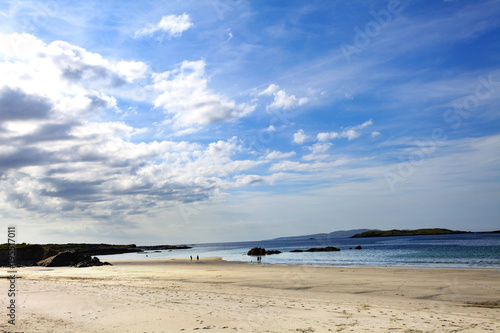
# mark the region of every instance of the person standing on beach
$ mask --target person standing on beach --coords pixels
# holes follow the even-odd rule
[[[197,256],[197,261],[199,261],[199,256]]]
[[[191,255],[190,258],[191,262],[193,259]]]

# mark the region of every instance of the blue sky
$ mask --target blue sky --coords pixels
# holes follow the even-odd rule
[[[3,223],[18,226],[20,242],[96,242],[165,244],[250,240],[360,228],[377,229],[439,227],[478,231],[500,229],[500,19],[499,1],[255,1],[233,0],[194,1],[74,1],[4,1],[0,6],[0,213]]]

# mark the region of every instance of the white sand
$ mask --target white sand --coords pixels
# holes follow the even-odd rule
[[[203,330],[213,332],[421,332],[500,332],[500,270],[417,269],[399,268],[361,268],[290,266],[225,262],[217,258],[202,258],[200,262],[185,260],[112,261],[113,266],[82,268],[48,268],[30,267],[18,269],[16,326],[9,325],[5,314],[0,324],[0,330],[27,332],[178,332]],[[2,307],[6,314],[8,279],[0,279],[5,296],[2,300]]]

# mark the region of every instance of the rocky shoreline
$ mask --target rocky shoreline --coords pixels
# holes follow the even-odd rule
[[[188,249],[192,247],[184,245],[177,246],[171,245],[137,246],[135,244],[125,245],[95,244],[47,244],[43,245],[37,244],[26,244],[17,244],[15,251],[16,266],[67,266],[82,267],[99,266],[105,264],[100,262],[96,255],[107,255],[137,252],[182,249]],[[2,244],[0,247],[0,266],[5,267],[10,266],[8,244]]]

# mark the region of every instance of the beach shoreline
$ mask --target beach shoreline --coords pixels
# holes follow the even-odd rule
[[[304,265],[263,264],[227,261],[215,257],[195,259],[158,259],[108,260],[114,265],[84,268],[60,267],[24,267],[17,270],[18,291],[17,300],[19,305],[15,330],[29,332],[178,332],[204,330],[215,332],[327,332],[334,331],[375,332],[449,332],[463,330],[470,332],[500,331],[500,325],[497,319],[500,306],[500,270],[480,269],[385,267],[319,267]],[[14,330],[5,320],[0,325],[3,330]],[[2,277],[2,289],[7,287],[6,279]],[[6,271],[2,271],[1,277],[7,276]]]

